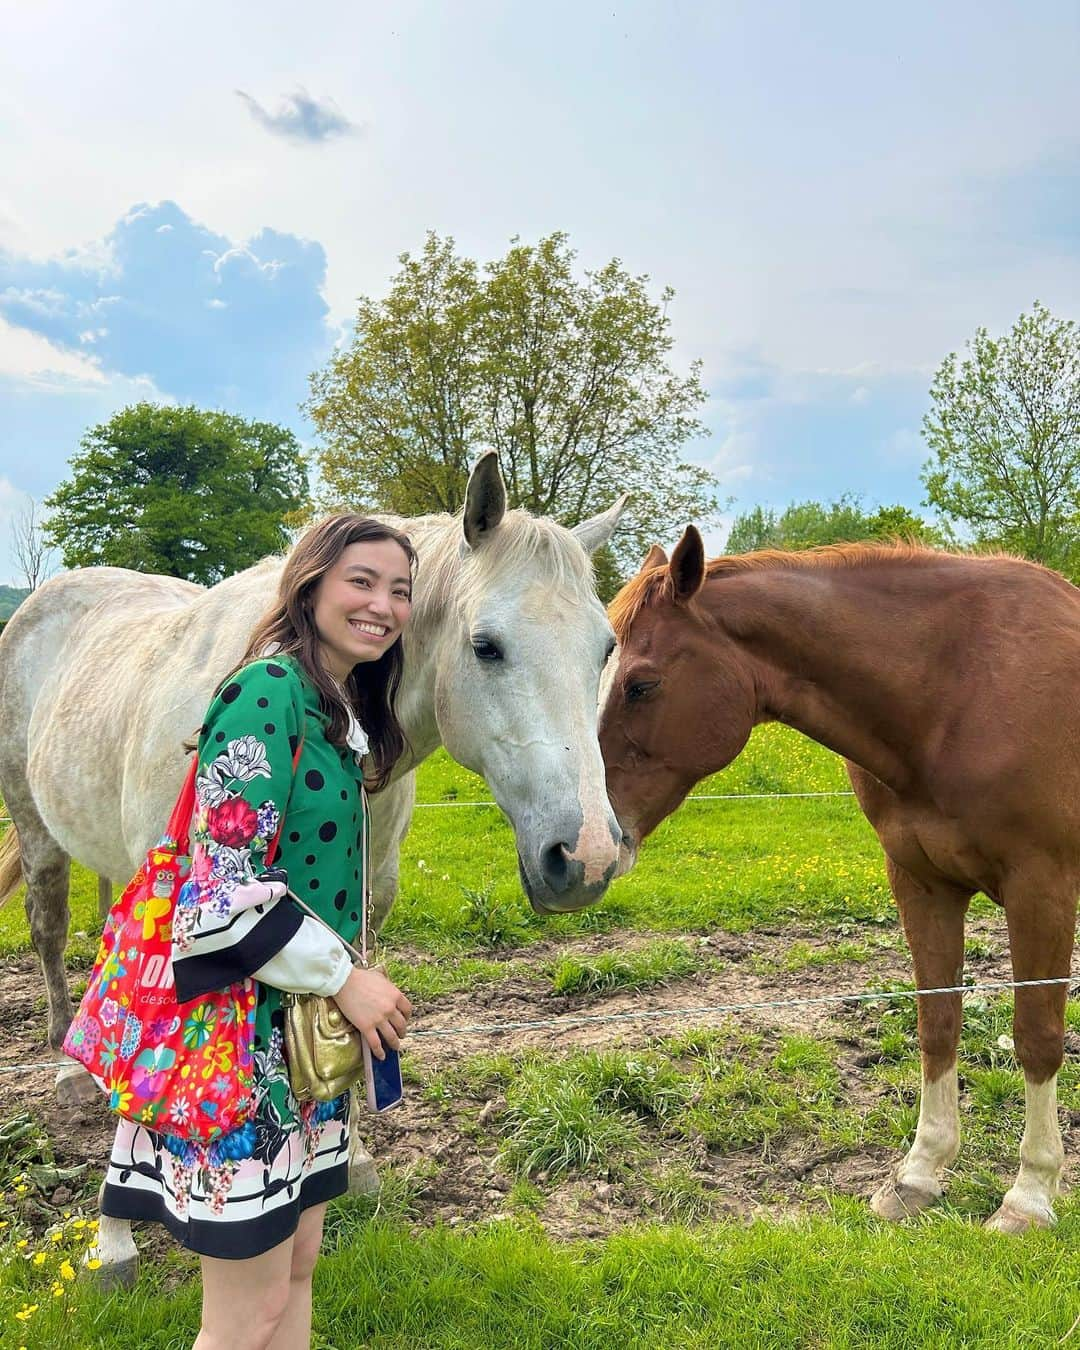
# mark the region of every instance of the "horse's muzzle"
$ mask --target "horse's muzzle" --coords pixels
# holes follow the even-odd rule
[[[535,869],[527,867],[519,852],[518,861],[521,884],[534,912],[540,915],[575,912],[601,900],[615,874],[615,863],[611,865],[600,880],[590,883],[585,882],[585,869],[582,863],[568,857],[564,846],[556,843],[542,852]]]

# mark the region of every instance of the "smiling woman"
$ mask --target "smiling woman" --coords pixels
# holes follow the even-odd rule
[[[204,1148],[185,1136],[186,1115],[217,1106],[210,1098],[219,1080],[229,1091],[228,1063],[208,1067],[209,1087],[187,1089],[168,1115],[157,1113],[151,1090],[146,1113],[119,1125],[102,1197],[103,1216],[158,1221],[202,1258],[203,1316],[197,1350],[227,1345],[306,1344],[310,1333],[312,1271],[318,1253],[326,1204],[348,1188],[349,1090],[327,1103],[296,1099],[283,1054],[283,993],[331,996],[381,1060],[385,1045],[397,1050],[411,1007],[407,998],[377,970],[352,966],[341,942],[355,937],[367,896],[368,828],[361,756],[370,751],[375,779],[384,782],[406,745],[393,704],[401,673],[401,635],[409,617],[415,553],[406,535],[382,522],[347,514],[321,521],[299,541],[282,570],[277,601],[252,634],[242,663],[218,687],[199,733],[191,879],[180,893],[170,925],[177,997],[186,1005],[241,979],[256,991],[252,1046],[256,1106],[247,1122]],[[265,868],[273,861],[286,869],[289,884],[322,921],[306,916]],[[211,1033],[196,1002],[184,1043],[196,1050]],[[146,1028],[144,1057],[153,1055],[154,1027]]]

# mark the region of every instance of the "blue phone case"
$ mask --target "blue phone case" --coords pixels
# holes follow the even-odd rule
[[[400,1104],[403,1096],[403,1089],[398,1052],[383,1044],[385,1058],[380,1061],[373,1055],[365,1041],[363,1048],[365,1072],[367,1109],[372,1112],[383,1112]]]

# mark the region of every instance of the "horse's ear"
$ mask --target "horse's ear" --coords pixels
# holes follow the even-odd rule
[[[641,565],[640,571],[646,571],[659,566],[664,566],[668,564],[668,559],[667,555],[661,546],[657,544],[652,544]]]
[[[468,545],[474,548],[481,544],[485,536],[497,528],[505,513],[507,502],[505,487],[499,466],[497,451],[489,450],[478,459],[471,472],[467,487],[463,518],[464,537]]]
[[[630,498],[630,493],[624,493],[610,509],[579,523],[571,531],[588,553],[592,553],[609,542]]]
[[[669,570],[673,585],[673,592],[676,603],[686,603],[701,589],[705,578],[705,562],[704,547],[700,534],[693,525],[688,525],[682,537],[673,552],[669,565]]]

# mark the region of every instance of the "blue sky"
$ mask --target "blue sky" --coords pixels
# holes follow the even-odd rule
[[[282,421],[312,440],[297,406],[363,295],[381,295],[403,250],[418,249],[428,228],[454,236],[461,251],[489,259],[510,241],[566,229],[584,268],[614,257],[677,293],[670,310],[679,365],[703,359],[710,435],[689,452],[714,470],[738,509],[856,491],[868,501],[919,505],[926,389],[937,363],[983,325],[1000,332],[1037,298],[1066,318],[1080,313],[1080,14],[1074,4],[828,5],[765,4],[459,3],[188,5],[170,10],[118,2],[87,6],[43,0],[8,12],[0,64],[0,440],[0,581],[17,581],[9,550],[12,513],[57,486],[84,430],[137,398],[189,401]],[[658,522],[657,535],[671,540],[682,522]]]

